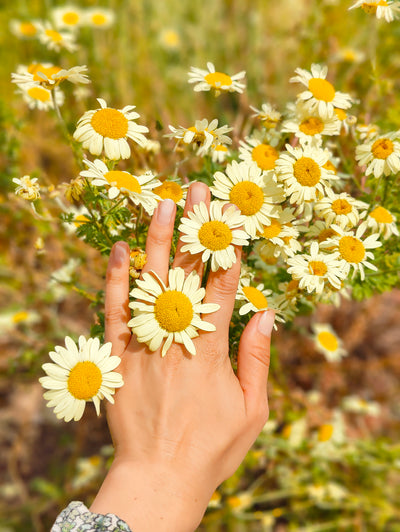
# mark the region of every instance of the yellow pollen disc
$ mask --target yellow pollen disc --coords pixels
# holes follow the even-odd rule
[[[38,100],[42,102],[46,102],[49,101],[51,96],[49,91],[43,88],[39,87],[30,87],[32,88],[28,89],[27,94],[32,98],[36,100]]]
[[[32,36],[36,35],[37,31],[36,27],[31,23],[29,22],[21,22],[19,26],[19,30],[22,35],[28,36]]]
[[[316,185],[320,181],[321,175],[321,170],[319,166],[312,158],[306,157],[302,157],[296,161],[293,167],[294,176],[300,185],[305,186],[311,187]]]
[[[62,16],[62,20],[65,24],[73,26],[77,24],[79,21],[79,15],[75,12],[67,12]]]
[[[250,216],[259,212],[263,205],[264,201],[264,193],[260,187],[251,181],[244,181],[236,184],[230,191],[230,202],[236,205],[240,210],[243,215]]]
[[[335,335],[328,331],[321,331],[317,336],[317,341],[319,342],[322,347],[329,351],[333,352],[337,350],[338,346],[338,341]]]
[[[78,227],[84,223],[88,222],[90,220],[84,215],[79,215],[77,216],[76,217],[74,223],[75,226]]]
[[[321,133],[324,129],[324,123],[320,118],[316,117],[309,117],[304,120],[303,120],[299,126],[300,131],[305,134],[308,135],[312,136]]]
[[[188,131],[195,133],[195,135],[191,142],[195,143],[199,145],[203,144],[205,141],[205,133],[202,131],[199,132],[196,128],[195,126],[192,126],[188,128]]]
[[[375,141],[372,146],[371,151],[375,158],[382,159],[386,159],[392,154],[394,150],[394,146],[391,140],[386,138],[382,138]]]
[[[308,85],[309,90],[317,100],[321,100],[326,102],[330,102],[334,99],[335,95],[335,90],[333,86],[330,82],[325,79],[319,78],[310,78]]]
[[[164,42],[169,45],[172,46],[177,46],[179,43],[179,38],[178,34],[174,31],[172,30],[168,30],[164,35]]]
[[[330,440],[333,434],[333,426],[329,424],[324,424],[319,428],[318,435],[318,440],[321,442],[325,442]]]
[[[110,108],[103,108],[105,109],[100,109],[95,112],[91,119],[91,125],[96,132],[102,136],[114,139],[124,138],[128,131],[128,121],[124,114],[118,110]]]
[[[216,151],[227,152],[228,150],[229,149],[225,146],[221,144],[216,146],[215,146],[214,150]]]
[[[214,88],[218,89],[222,86],[228,86],[232,85],[232,80],[230,76],[224,73],[218,72],[213,72],[215,73],[210,73],[205,76],[205,81]]]
[[[261,144],[253,148],[252,153],[252,158],[262,170],[270,170],[275,168],[275,163],[279,156],[277,150],[271,146],[267,144]]]
[[[45,29],[45,34],[54,42],[61,42],[63,39],[61,34],[55,30],[47,29],[46,31]]]
[[[92,23],[99,26],[104,25],[107,21],[106,17],[104,15],[100,14],[93,14],[91,18]]]
[[[348,201],[344,199],[336,199],[332,204],[332,210],[338,215],[344,215],[349,213],[352,211],[352,207]]]
[[[29,316],[28,312],[24,311],[20,311],[16,313],[15,313],[12,318],[12,322],[16,324],[21,322],[27,320]]]
[[[162,293],[157,299],[154,306],[154,310],[155,316],[161,328],[170,333],[183,331],[190,325],[193,315],[193,307],[191,302],[185,294],[179,291],[173,290],[169,290]]]
[[[32,74],[33,74],[33,80],[35,81],[39,81],[39,82],[43,81],[43,78],[39,77],[37,73],[39,72],[45,75],[46,77],[50,79],[53,74],[57,74],[61,69],[60,67],[56,66],[44,67],[42,64],[38,63],[36,64],[31,64],[28,68],[28,72]]]
[[[90,361],[86,361],[82,362],[78,362],[70,372],[68,379],[68,390],[74,398],[82,400],[88,400],[96,395],[102,383],[102,375],[101,371],[96,364]]]
[[[282,229],[281,225],[277,220],[273,219],[272,218],[270,226],[264,226],[264,230],[262,234],[263,238],[269,239],[273,238],[279,235]]]
[[[384,223],[388,224],[392,223],[394,219],[391,213],[386,209],[380,206],[378,206],[368,215],[375,219],[378,223]]]
[[[286,425],[285,425],[282,431],[282,437],[286,439],[289,439],[290,436],[292,431],[292,425],[290,424]]]
[[[323,168],[329,171],[329,170],[335,173],[336,175],[337,169],[333,164],[332,162],[328,160],[323,166]]]
[[[183,195],[183,191],[181,187],[178,183],[171,181],[164,181],[163,184],[153,189],[153,192],[159,196],[163,199],[172,199],[176,203],[182,199]]]
[[[364,259],[365,255],[365,250],[364,246],[361,241],[356,238],[352,236],[343,236],[339,242],[339,251],[342,258],[346,261],[350,263],[360,263]]]
[[[334,111],[337,117],[340,121],[344,121],[347,117],[347,113],[342,109],[338,108],[335,108]]]
[[[248,300],[251,303],[258,309],[263,309],[268,308],[268,302],[266,297],[261,291],[254,287],[246,286],[241,289]]]
[[[104,176],[111,185],[115,186],[120,189],[123,188],[129,190],[130,192],[134,192],[140,194],[141,192],[141,186],[138,181],[134,176],[127,172],[115,170],[106,173]]]
[[[325,275],[327,273],[328,269],[325,263],[321,261],[310,261],[308,266],[309,270],[312,275],[321,276]]]
[[[214,251],[226,249],[230,245],[232,241],[232,232],[230,228],[223,222],[216,220],[215,221],[205,222],[201,227],[198,233],[198,237],[200,242],[204,247]]]
[[[337,234],[333,229],[329,229],[329,228],[321,231],[318,236],[318,242],[320,243],[330,238],[331,238]]]

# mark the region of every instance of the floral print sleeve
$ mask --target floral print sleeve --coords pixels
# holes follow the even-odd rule
[[[50,532],[75,532],[92,531],[115,532],[132,532],[128,525],[122,520],[115,515],[109,513],[105,515],[97,514],[90,512],[86,506],[81,502],[77,501],[73,501],[60,513]]]

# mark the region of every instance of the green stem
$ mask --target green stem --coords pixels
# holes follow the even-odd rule
[[[124,201],[125,197],[122,197],[121,199],[106,211],[103,214],[102,212],[102,216],[104,216],[108,215],[111,211],[115,209]]]
[[[84,201],[83,201],[91,217],[91,220],[94,224],[100,233],[104,235],[107,241],[110,245],[112,247],[114,243],[110,237],[107,231],[105,231],[103,226],[99,223],[90,205]],[[85,178],[86,184],[90,191],[91,190],[91,186],[87,178]],[[103,213],[101,211],[100,216],[103,217]]]

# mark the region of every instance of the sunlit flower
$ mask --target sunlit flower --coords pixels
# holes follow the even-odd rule
[[[301,83],[307,87],[307,90],[299,94],[298,98],[306,104],[310,110],[318,112],[318,115],[324,118],[334,115],[334,108],[346,109],[352,106],[352,98],[347,94],[336,91],[333,85],[326,79],[328,68],[317,64],[312,64],[311,69],[311,73],[306,70],[299,68],[295,70],[297,76],[292,77],[289,81]]]
[[[136,107],[129,105],[120,110],[108,107],[104,99],[98,98],[101,107],[99,109],[87,111],[78,121],[77,128],[73,136],[75,140],[82,142],[83,148],[87,148],[93,155],[100,155],[104,148],[106,157],[112,160],[127,159],[131,156],[131,150],[127,141],[128,137],[141,146],[145,145],[146,139],[142,133],[148,132],[148,127],[136,124],[133,120],[141,116],[132,110]]]
[[[204,156],[211,148],[213,144],[231,144],[231,139],[225,134],[232,130],[232,128],[225,125],[218,128],[218,120],[214,119],[210,123],[205,119],[200,120],[196,120],[195,125],[188,128],[180,127],[176,128],[170,125],[169,128],[173,133],[165,135],[168,137],[177,139],[185,144],[193,144],[197,149],[197,155]]]
[[[383,175],[387,176],[391,174],[395,174],[400,171],[400,131],[385,134],[375,140],[369,141],[356,147],[356,160],[360,166],[366,165],[366,176],[372,174],[377,178]]]
[[[236,296],[236,300],[246,302],[239,308],[239,315],[243,315],[248,313],[269,310],[274,310],[275,314],[275,321],[283,322],[285,321],[282,315],[282,307],[277,302],[277,298],[275,294],[273,294],[272,290],[266,289],[262,283],[259,283],[256,287],[245,284],[239,285]],[[274,328],[276,329],[276,324],[274,324]]]
[[[136,281],[138,287],[133,289],[130,294],[137,301],[132,301],[129,305],[133,310],[134,316],[128,323],[139,342],[146,343],[150,351],[156,351],[165,340],[160,355],[165,356],[173,342],[183,344],[191,356],[197,353],[192,339],[199,336],[198,329],[205,331],[216,331],[215,325],[201,319],[200,315],[216,312],[221,306],[211,303],[205,304],[201,303],[205,295],[205,289],[201,287],[201,280],[197,272],[192,271],[185,280],[185,271],[181,268],[169,269],[168,278],[168,288],[154,272],[144,273],[143,278]]]
[[[340,122],[335,114],[329,116],[321,117],[317,112],[311,113],[307,108],[302,105],[296,105],[294,116],[283,122],[282,127],[282,132],[291,132],[303,142],[312,143],[315,147],[320,144],[322,136],[331,136],[338,135],[340,132],[341,123]]]
[[[20,20],[12,19],[9,24],[11,33],[19,38],[25,39],[29,39],[37,37],[38,29],[38,21],[32,20],[24,20],[26,21]]]
[[[201,253],[203,262],[208,261],[211,257],[211,268],[214,272],[221,268],[226,270],[232,267],[236,262],[235,245],[240,246],[248,244],[248,234],[239,228],[244,224],[245,219],[233,205],[223,213],[222,210],[223,203],[218,201],[212,201],[208,212],[206,204],[202,202],[198,205],[194,205],[193,212],[188,212],[188,218],[182,217],[180,226],[178,228],[181,233],[181,241],[185,243],[181,249],[183,253],[187,251],[193,254]]]
[[[383,234],[383,238],[387,239],[394,234],[398,237],[399,236],[399,232],[396,221],[396,217],[388,210],[381,206],[376,206],[368,215],[366,219],[367,224],[370,229],[374,232],[378,232],[379,234]]]
[[[256,138],[247,137],[245,141],[240,141],[239,154],[239,158],[249,164],[255,162],[262,171],[269,171],[274,169],[276,162],[279,157],[279,153],[276,148],[259,140]]]
[[[263,126],[268,129],[274,129],[281,120],[281,113],[276,110],[272,105],[268,103],[263,103],[261,110],[260,110],[252,106],[249,107],[255,112],[252,116],[257,118],[261,121]]]
[[[212,161],[215,163],[221,164],[225,162],[226,159],[230,154],[229,150],[227,146],[223,144],[216,144],[218,145],[213,144],[211,147],[211,153]]]
[[[216,71],[213,63],[209,62],[207,64],[207,70],[200,69],[195,67],[191,67],[191,71],[188,73],[189,79],[189,83],[195,83],[194,91],[208,91],[212,89],[215,90],[217,96],[221,92],[237,92],[242,93],[246,84],[240,81],[245,77],[246,72],[242,71],[232,76],[225,73]]]
[[[159,37],[159,41],[163,48],[170,51],[174,51],[178,49],[181,45],[181,39],[179,33],[175,29],[169,28],[164,28],[160,33]]]
[[[34,201],[40,197],[40,186],[37,178],[31,178],[28,174],[20,178],[13,178],[13,182],[17,185],[15,192],[16,195],[21,197],[30,201]]]
[[[58,52],[63,49],[65,49],[70,52],[76,51],[78,47],[76,43],[74,34],[67,31],[59,30],[61,31],[55,30],[49,22],[46,22],[38,24],[38,37],[40,42],[45,45],[49,49]]]
[[[347,351],[343,347],[341,340],[329,324],[317,323],[313,325],[314,336],[313,337],[315,348],[324,355],[327,361],[332,362],[339,362],[343,357],[348,355]]]
[[[327,226],[329,226],[333,223],[343,228],[351,228],[357,225],[360,219],[358,209],[365,209],[369,206],[361,201],[357,200],[345,192],[336,195],[331,189],[326,189],[326,196],[314,204],[314,209],[317,215],[324,218]]]
[[[51,14],[54,24],[57,29],[67,29],[74,30],[82,25],[83,19],[83,15],[82,10],[71,4],[69,4],[59,7],[53,8]]]
[[[342,406],[343,410],[348,412],[367,415],[374,416],[379,416],[381,409],[380,404],[375,401],[369,401],[361,398],[355,395],[343,397]]]
[[[299,235],[299,229],[292,223],[295,219],[292,208],[287,208],[283,209],[278,205],[276,211],[277,217],[271,219],[270,225],[264,227],[263,232],[259,235],[262,239],[257,244],[257,252],[262,256],[262,247],[267,242],[271,242],[277,246],[275,255],[278,256],[282,255],[284,259],[302,250],[302,246],[298,239]]]
[[[266,185],[263,176],[263,172],[254,162],[250,165],[245,162],[240,162],[232,161],[232,163],[227,165],[225,173],[219,172],[215,172],[213,185],[210,189],[215,197],[219,198],[226,203],[231,203],[237,206],[241,213],[245,218],[244,228],[251,238],[256,238],[258,233],[262,233],[264,226],[268,226],[272,217],[276,217],[274,203],[278,203],[283,201],[283,197],[281,189],[272,181]]]
[[[384,18],[388,22],[392,22],[396,18],[398,13],[400,10],[400,6],[395,2],[384,0],[369,1],[361,0],[357,0],[348,10],[360,7],[368,14],[376,15],[376,19],[380,19]]]
[[[187,190],[190,184],[181,184],[180,180],[176,179],[166,179],[158,186],[153,189],[153,192],[157,195],[163,200],[168,198],[172,200],[178,205],[184,209],[187,195]]]
[[[50,90],[35,83],[25,83],[18,85],[19,91],[18,91],[22,96],[23,100],[27,103],[30,109],[34,109],[45,110],[54,109],[54,104],[52,98],[52,94]],[[58,108],[64,103],[64,94],[59,88],[54,93],[54,97]]]
[[[89,26],[96,28],[104,29],[108,28],[113,24],[115,19],[115,15],[112,10],[100,7],[96,7],[87,9],[84,14],[84,23]]]
[[[73,83],[81,83],[85,84],[90,83],[90,79],[86,75],[87,69],[87,65],[77,66],[73,67],[67,70],[61,68],[50,63],[33,63],[28,66],[23,65],[19,65],[17,69],[17,73],[12,73],[11,75],[13,83],[21,84],[28,83],[35,83],[45,87],[50,88],[58,85],[63,81],[67,80]]]
[[[44,394],[44,398],[48,401],[47,406],[53,408],[57,417],[66,421],[73,419],[77,421],[82,417],[87,401],[93,401],[98,416],[100,412],[100,402],[104,397],[113,403],[115,390],[124,384],[121,374],[113,371],[120,363],[120,357],[110,355],[112,347],[110,342],[100,346],[99,338],[90,338],[86,340],[83,336],[79,337],[78,347],[70,337],[66,336],[65,341],[65,348],[61,346],[55,346],[54,350],[48,354],[54,363],[46,363],[42,366],[47,375],[38,379],[43,387],[48,390]]]

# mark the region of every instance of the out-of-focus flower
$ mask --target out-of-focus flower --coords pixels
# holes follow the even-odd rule
[[[73,214],[74,218],[72,222],[64,223],[67,233],[71,234],[76,232],[76,231],[81,225],[90,221],[90,217],[89,213],[87,209],[84,205],[81,205],[77,207],[71,206],[67,212],[67,214]]]
[[[18,185],[15,191],[15,194],[21,197],[30,201],[34,201],[40,197],[40,186],[38,182],[38,178],[32,178],[28,175],[26,175],[21,178],[13,178],[13,182]]]
[[[364,61],[367,55],[362,51],[354,48],[348,47],[340,48],[336,53],[334,57],[335,60],[349,63],[353,63],[358,64]]]
[[[52,27],[52,26],[48,21],[43,23],[38,23],[38,35],[39,41],[43,44],[49,49],[58,52],[64,49],[70,52],[75,52],[78,48],[76,43],[75,36],[71,33],[67,31],[58,31]]]
[[[213,144],[211,147],[212,157],[212,161],[215,163],[221,164],[225,162],[226,159],[230,154],[229,150],[227,146],[223,144]]]
[[[399,7],[398,2],[394,2],[389,0],[379,0],[373,1],[357,0],[349,9],[349,10],[360,7],[368,14],[374,15],[379,19],[383,18],[388,22],[392,22],[397,16],[400,10],[400,5]]]
[[[146,139],[146,143],[142,146],[144,151],[148,153],[156,155],[160,152],[161,146],[159,141],[150,139]]]
[[[274,129],[280,121],[282,116],[281,113],[276,110],[271,104],[267,103],[263,103],[261,110],[255,107],[251,106],[249,107],[255,112],[252,116],[257,118],[261,121],[263,126],[267,129]]]
[[[31,39],[37,37],[38,29],[38,21],[33,20],[29,20],[24,21],[20,20],[12,19],[9,26],[12,34],[22,39]]]
[[[194,87],[194,91],[210,91],[211,89],[215,90],[216,95],[218,95],[222,92],[237,92],[242,93],[246,84],[240,81],[245,77],[246,72],[242,71],[232,76],[225,73],[216,71],[213,63],[209,62],[207,64],[208,71],[194,67],[191,67],[191,72],[188,73],[189,79],[189,83],[197,83]]]
[[[343,397],[342,406],[343,410],[348,412],[367,415],[373,416],[377,416],[381,413],[381,408],[379,403],[375,401],[371,401],[365,400],[355,395]]]
[[[364,140],[369,141],[376,138],[379,134],[379,126],[378,126],[374,124],[359,124],[356,128],[356,132],[358,133],[361,140]]]
[[[78,459],[76,464],[77,468],[77,474],[72,478],[72,488],[78,490],[90,484],[99,476],[103,462],[102,457],[98,455],[94,455],[87,458],[86,457]]]
[[[347,351],[343,347],[342,342],[333,329],[329,324],[317,323],[313,325],[314,336],[313,337],[314,343],[317,350],[322,353],[329,362],[339,362],[343,357],[348,355]]]
[[[71,4],[69,4],[59,7],[53,8],[51,12],[52,19],[56,28],[59,29],[65,29],[74,30],[81,26],[83,22],[83,14],[82,10]]]
[[[322,457],[327,460],[336,458],[340,452],[340,448],[346,442],[345,424],[341,410],[335,410],[330,421],[320,425],[314,439],[314,446],[311,454],[313,455]]]
[[[392,132],[380,137],[375,140],[369,141],[356,147],[356,159],[360,166],[366,165],[366,176],[373,174],[377,179],[383,175],[387,176],[391,174],[395,174],[400,171],[400,131]]]
[[[368,226],[373,232],[377,232],[383,235],[383,238],[386,239],[393,235],[399,236],[399,230],[396,221],[396,217],[388,210],[381,206],[377,206],[366,216],[366,222]]]
[[[87,69],[86,65],[80,66],[76,66],[66,70],[48,63],[43,64],[37,63],[38,64],[33,63],[27,67],[23,65],[18,66],[17,73],[11,73],[12,81],[14,83],[20,84],[27,83],[37,83],[44,87],[51,88],[58,85],[66,80],[76,84],[81,83],[86,84],[91,82],[89,78],[86,75]]]
[[[287,424],[283,428],[282,433],[282,437],[287,440],[289,445],[294,448],[301,446],[305,439],[307,431],[307,422],[305,416],[293,422]]]
[[[40,315],[36,311],[26,310],[19,310],[15,311],[7,311],[1,314],[0,315],[0,332],[5,333],[10,331],[14,329],[20,324],[24,325],[29,326],[33,325],[41,320]]]
[[[112,10],[100,7],[96,7],[87,9],[84,14],[84,24],[85,24],[93,28],[105,29],[110,27],[114,23],[115,19],[115,15]]]
[[[165,28],[160,32],[159,39],[160,44],[163,48],[170,51],[174,51],[180,48],[181,44],[181,39],[179,33],[175,29],[171,28]]]
[[[23,99],[27,104],[30,109],[34,109],[45,110],[54,109],[54,103],[52,99],[52,94],[50,90],[35,83],[25,83],[18,85],[19,91]],[[54,93],[54,97],[58,108],[64,103],[64,94],[59,88]]]

